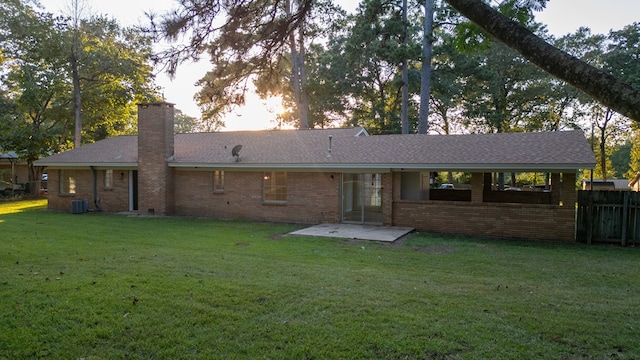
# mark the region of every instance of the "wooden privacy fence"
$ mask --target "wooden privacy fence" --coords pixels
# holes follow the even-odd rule
[[[576,225],[576,241],[589,243],[598,242],[618,243],[623,246],[640,243],[640,193],[627,191],[578,191],[578,203]]]

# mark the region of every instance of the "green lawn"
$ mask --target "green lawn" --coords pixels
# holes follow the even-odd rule
[[[0,203],[0,358],[15,359],[41,358],[52,359],[242,359],[246,358],[287,359],[507,359],[530,358],[567,359],[640,359],[640,251],[635,248],[497,241],[413,234],[401,244],[384,244],[338,239],[282,236],[300,226],[296,225],[175,218],[149,218],[99,214],[75,215],[43,211],[44,202]]]

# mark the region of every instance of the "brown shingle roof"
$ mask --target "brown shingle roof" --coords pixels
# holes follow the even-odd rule
[[[35,165],[40,166],[68,167],[81,166],[137,166],[137,136],[117,136],[82,146],[82,147],[44,158],[35,162]]]
[[[520,133],[453,135],[399,135],[355,136],[361,132],[362,128],[338,129],[291,131],[253,131],[183,134],[175,135],[175,155],[169,166],[178,167],[254,168],[307,169],[317,168],[330,169],[392,169],[396,168],[443,170],[534,170],[539,171],[593,168],[595,159],[582,131]],[[137,136],[122,136],[108,139],[38,161],[37,165],[53,167],[72,166],[137,166]],[[232,157],[231,150],[236,145],[242,145],[239,163]],[[331,135],[331,157],[329,151]]]

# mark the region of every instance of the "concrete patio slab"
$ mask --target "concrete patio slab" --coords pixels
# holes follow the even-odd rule
[[[347,224],[320,224],[289,233],[292,235],[300,235],[326,237],[332,237],[354,239],[388,242],[392,242],[414,230],[413,228],[407,227],[392,227],[369,225]]]

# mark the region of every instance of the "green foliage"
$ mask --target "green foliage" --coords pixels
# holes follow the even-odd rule
[[[304,54],[309,42],[306,37],[313,38],[317,29],[313,19],[321,16],[326,8],[321,6],[322,2],[314,2],[307,0],[281,2],[268,0],[245,2],[229,2],[196,0],[182,3],[179,10],[163,17],[158,25],[154,24],[155,29],[162,38],[174,40],[184,33],[191,38],[189,45],[177,45],[159,54],[156,61],[167,63],[170,74],[174,74],[177,67],[182,61],[197,59],[204,51],[209,55],[213,68],[196,84],[202,87],[196,98],[205,119],[221,123],[222,115],[240,105],[244,105],[248,82],[255,79],[260,94],[266,96],[273,92],[284,96],[297,90],[304,91]],[[294,103],[296,111],[309,106],[302,99],[297,98]]]
[[[640,170],[640,131],[636,129],[632,134],[630,142],[632,143],[629,156],[628,170],[625,174],[625,178],[632,179]]]
[[[629,140],[625,142],[614,148],[610,156],[612,168],[615,172],[619,178],[626,178],[630,179],[633,177],[627,177],[627,175],[630,171],[631,155],[632,147],[633,143]]]
[[[298,227],[293,225],[178,218],[144,218],[97,214],[77,215],[41,211],[44,202],[0,203],[0,221],[4,232],[0,248],[0,315],[0,358],[80,358],[199,358],[206,359],[257,358],[398,359],[480,358],[502,359],[525,358],[639,358],[640,352],[637,335],[640,322],[634,311],[640,304],[640,278],[620,269],[632,269],[638,262],[638,251],[630,248],[483,240],[417,233],[397,244],[284,235]]]
[[[68,100],[63,97],[70,90],[64,67],[65,62],[64,58],[62,28],[50,14],[40,14],[20,4],[14,4],[12,12],[3,14],[0,18],[3,27],[11,32],[0,37],[0,47],[4,54],[4,62],[0,64],[2,68],[3,98],[4,120],[0,125],[0,137],[6,149],[15,151],[25,160],[30,163],[50,151],[54,151],[64,148],[66,142],[64,130],[69,127],[68,120],[62,117],[66,112]]]
[[[313,57],[318,60],[310,67],[310,85],[328,95],[322,97],[326,113],[336,114],[347,117],[349,125],[365,126],[371,133],[397,133],[401,132],[400,125],[401,87],[400,66],[404,58],[410,59],[409,84],[411,93],[416,95],[419,91],[420,74],[418,64],[420,53],[420,39],[417,32],[420,22],[416,21],[420,15],[419,7],[415,4],[411,7],[409,15],[411,19],[409,32],[410,42],[408,47],[403,46],[403,26],[400,11],[401,1],[390,1],[373,0],[361,3],[357,11],[336,35],[330,37],[327,49],[317,48],[318,52],[326,52]],[[410,99],[410,111],[411,127],[415,128],[418,106],[416,99]]]
[[[214,67],[199,83],[203,88],[197,96],[205,117],[217,121],[234,106],[243,104],[251,80],[262,97],[281,96],[286,111],[279,118],[282,123],[297,124],[301,116],[300,108],[308,106],[308,123],[311,128],[344,125],[364,126],[373,134],[400,132],[401,77],[400,65],[405,58],[409,63],[409,127],[415,130],[417,118],[422,31],[422,3],[409,1],[408,33],[404,33],[399,0],[366,0],[360,4],[355,14],[348,17],[328,2],[295,2],[291,4],[297,15],[268,0],[243,4],[197,1],[184,3],[177,13],[164,18],[160,24],[163,34],[172,38],[193,28],[191,44],[183,48],[177,47],[161,55],[173,68],[181,61],[208,51]],[[432,130],[440,133],[560,130],[584,127],[591,99],[572,87],[547,75],[513,51],[492,40],[477,26],[467,21],[442,1],[436,1],[431,107]],[[534,13],[546,7],[547,0],[508,0],[492,3],[503,14],[553,42],[559,47],[597,66],[603,67],[603,54],[607,49],[605,36],[593,36],[586,28],[557,40],[550,38],[543,25],[535,22]],[[611,60],[611,66],[630,60],[636,49],[632,29],[611,37],[610,44],[627,42],[625,55]],[[304,96],[300,99],[296,93],[295,65],[301,53],[304,58],[305,75],[301,85]],[[297,36],[283,36],[281,26],[286,26]],[[409,46],[403,46],[404,37],[409,37]],[[240,12],[244,17],[226,16]]]
[[[40,157],[69,148],[74,128],[73,117],[73,91],[70,60],[74,30],[69,19],[54,17],[50,14],[38,12],[28,2],[16,1],[3,4],[5,10],[0,17],[0,51],[3,55],[0,63],[2,82],[1,93],[5,119],[0,126],[0,138],[7,149],[16,151],[22,158],[30,163]],[[149,62],[151,51],[151,39],[135,29],[121,28],[115,21],[100,17],[95,17],[88,19],[80,19],[79,32],[82,49],[78,57],[82,105],[84,142],[92,142],[113,135],[134,133],[136,129],[136,103],[157,99],[153,81],[152,68]]]
[[[151,39],[135,29],[122,28],[113,20],[97,17],[81,21],[80,28],[82,50],[79,56],[79,67],[83,117],[83,130],[86,135],[84,141],[91,142],[119,134],[130,134],[137,132],[136,119],[136,104],[157,99],[157,90],[153,84],[153,70],[149,61],[151,54]]]
[[[472,53],[478,51],[485,51],[490,49],[494,40],[478,25],[463,18],[459,18],[458,22],[453,31],[455,35],[452,39],[452,43],[461,51],[467,53]],[[528,28],[535,28],[539,26],[534,21],[535,19],[534,12],[542,11],[546,6],[547,0],[504,0],[496,2],[497,10],[506,17],[515,21]]]
[[[567,128],[559,119],[563,113],[555,117],[548,105],[550,98],[548,90],[551,79],[541,71],[504,46],[479,36],[482,46],[468,46],[464,53],[453,45],[461,38],[459,31],[473,30],[474,25],[462,23],[462,19],[443,3],[437,2],[435,38],[432,63],[431,130],[441,133],[476,131],[529,131]],[[349,117],[346,124],[364,126],[373,134],[400,132],[400,65],[405,58],[409,59],[410,128],[415,129],[417,118],[420,62],[421,24],[421,4],[411,3],[409,29],[410,47],[402,47],[403,29],[399,11],[400,1],[371,0],[362,2],[357,12],[337,35],[330,38],[327,48],[317,48],[318,72],[310,71],[310,84],[318,82],[333,101],[321,102],[326,113]],[[534,10],[538,10],[546,1],[534,2],[505,2],[500,5],[534,29],[540,26],[532,22]],[[468,41],[472,35],[467,34],[463,37]]]
[[[472,73],[466,74],[464,92],[465,99],[463,103],[466,117],[466,126],[481,132],[503,132],[540,130],[544,118],[534,121],[541,112],[548,89],[547,84],[548,76],[539,69],[502,44],[494,41],[487,50],[470,54],[476,64],[476,68],[471,68]]]
[[[203,121],[197,118],[189,116],[184,113],[177,108],[175,112],[174,125],[174,132],[177,133],[211,132],[218,131],[220,127],[220,123],[212,123],[207,121]]]
[[[621,30],[610,32],[608,37],[609,41],[607,52],[605,56],[606,70],[627,83],[637,88],[640,87],[640,21],[625,27]]]
[[[588,138],[588,141],[593,144],[594,153],[596,160],[595,168],[593,170],[593,179],[604,179],[605,175],[603,171],[602,160],[603,158],[602,153],[600,150],[600,146],[602,142],[600,137],[596,133],[594,138]],[[616,173],[613,165],[611,156],[614,150],[612,146],[605,146],[604,158],[605,160],[604,164],[606,169],[606,179],[614,179],[618,176],[624,175]],[[591,170],[587,169],[582,170],[580,178],[585,179],[590,179],[591,175]]]

